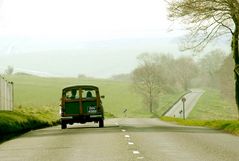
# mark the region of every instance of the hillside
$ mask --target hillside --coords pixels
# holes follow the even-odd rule
[[[83,79],[75,78],[56,78],[42,77],[22,75],[12,75],[7,77],[8,80],[14,82],[15,108],[49,108],[54,109],[58,113],[60,101],[61,93],[61,89],[67,86],[79,84],[86,84],[95,85],[99,87],[101,95],[105,95],[105,99],[103,99],[103,104],[106,112],[111,113],[117,117],[124,117],[123,110],[127,108],[127,117],[148,117],[152,116],[149,114],[147,109],[142,102],[142,99],[140,95],[133,91],[131,87],[131,82],[123,81],[117,81],[102,79],[97,79],[81,78]],[[182,93],[182,92],[172,94],[162,94],[159,99],[159,107],[155,110],[159,115],[163,113]]]

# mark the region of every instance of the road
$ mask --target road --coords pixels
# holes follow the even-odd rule
[[[185,95],[184,98],[186,98],[185,105],[185,117],[186,119],[194,107],[201,96],[203,95],[204,91],[199,89],[191,89],[191,92]],[[180,100],[163,116],[167,116],[179,118],[183,118],[183,104],[182,100]]]
[[[98,128],[96,124],[90,124],[80,125],[78,124],[70,125],[68,129],[61,130],[59,126],[32,131],[12,140],[6,142],[0,145],[0,160],[3,161],[135,161],[139,160],[150,161],[235,161],[239,160],[239,155],[238,151],[239,147],[239,137],[224,133],[220,131],[199,127],[192,127],[180,126],[168,123],[152,118],[123,118],[121,119],[107,119],[105,122],[105,128]]]

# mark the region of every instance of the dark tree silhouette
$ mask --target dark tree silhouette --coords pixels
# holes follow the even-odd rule
[[[239,26],[239,0],[169,0],[169,18],[174,21],[177,20],[181,20],[185,24],[189,24],[187,29],[189,32],[183,44],[183,49],[192,49],[196,51],[200,51],[212,40],[221,36],[225,34],[230,34],[232,39],[231,40],[231,47],[234,60],[235,64],[235,97],[237,105],[238,111],[239,113],[239,50],[238,46]]]

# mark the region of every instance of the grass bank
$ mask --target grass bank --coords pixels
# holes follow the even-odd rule
[[[172,122],[183,125],[190,126],[203,126],[216,129],[222,130],[229,133],[239,136],[239,126],[238,115],[236,106],[235,102],[232,102],[222,97],[222,96],[218,90],[214,89],[205,89],[205,92],[200,98],[193,110],[190,114],[188,118],[185,120],[179,118],[161,117],[162,120]]]
[[[43,110],[38,112],[34,111],[28,112],[31,110],[22,109],[18,109],[14,111],[0,111],[0,119],[1,117],[0,126],[0,132],[1,136],[0,141],[1,142],[10,138],[16,135],[32,130],[55,125],[59,123],[59,120],[52,111],[47,110],[43,111]]]
[[[191,126],[202,126],[211,128],[219,130],[222,130],[228,133],[230,133],[239,136],[239,121],[237,120],[185,120],[178,118],[165,117],[161,117],[161,121],[162,120],[175,123],[182,125]]]
[[[205,120],[237,120],[238,118],[238,114],[236,105],[235,101],[228,100],[221,95],[219,90],[213,89],[205,89],[205,93],[202,95],[192,111],[189,116],[188,119]]]
[[[14,111],[0,111],[0,143],[9,139],[16,136],[31,130],[47,127],[56,125],[60,123],[59,116],[55,110],[49,107],[35,108],[28,107],[28,108],[19,106],[21,107],[16,107]],[[116,117],[110,113],[106,112],[105,115],[106,118],[111,118]]]

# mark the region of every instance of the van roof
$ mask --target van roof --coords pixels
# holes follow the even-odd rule
[[[93,85],[72,85],[74,86],[70,86],[63,88],[63,90],[67,90],[76,88],[79,89],[77,88],[86,89],[97,89],[99,88]]]

